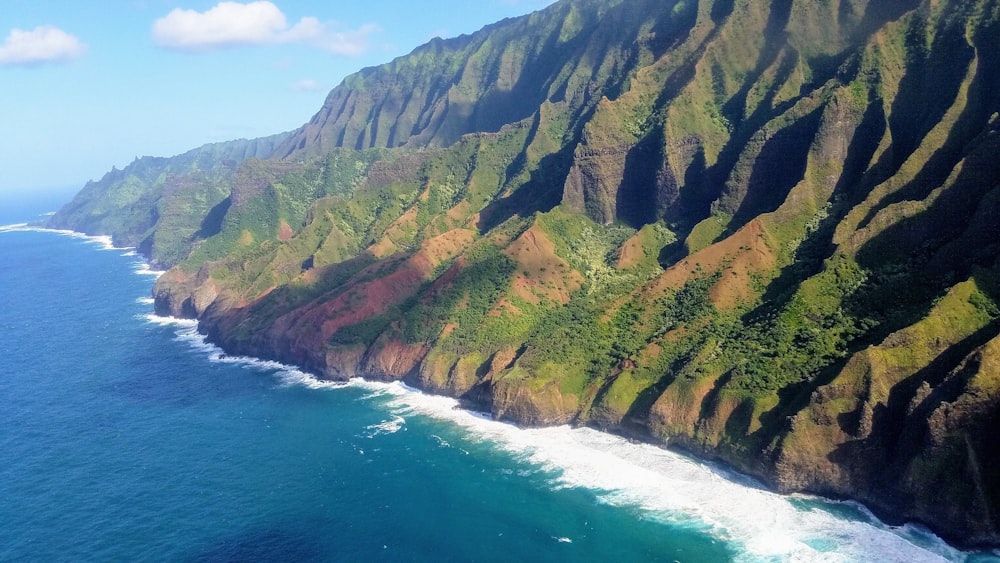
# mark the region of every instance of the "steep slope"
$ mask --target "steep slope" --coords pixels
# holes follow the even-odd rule
[[[693,10],[683,4],[666,18],[649,17],[651,13],[664,13],[662,3],[651,0],[578,0],[558,3],[544,11],[491,25],[474,34],[446,40],[436,39],[387,65],[365,69],[351,76],[330,93],[320,112],[280,148],[277,155],[319,154],[335,146],[351,148],[449,146],[466,133],[498,131],[503,125],[529,119],[545,101],[567,105],[572,121],[577,121],[603,96],[618,97],[641,58],[652,59],[682,40],[695,21]]]
[[[67,228],[90,234],[102,233],[112,236],[116,244],[137,247],[157,265],[173,265],[186,256],[196,238],[212,235],[212,225],[226,210],[217,207],[230,193],[232,176],[243,162],[251,158],[266,158],[272,154],[276,146],[290,135],[286,133],[252,140],[240,140],[206,145],[176,156],[167,158],[143,156],[121,170],[113,169],[98,181],[91,181],[47,223],[51,228]]]
[[[402,379],[521,424],[586,424],[683,448],[733,464],[780,488],[860,499],[892,519],[921,521],[963,545],[1000,545],[1000,451],[989,437],[997,428],[1000,297],[1000,4],[996,0],[784,1],[563,0],[542,11],[451,40],[436,40],[386,65],[357,73],[332,91],[320,113],[278,147],[272,160],[248,160],[237,172],[214,228],[154,288],[158,311],[200,318],[203,331],[228,350],[296,363],[324,377]]]

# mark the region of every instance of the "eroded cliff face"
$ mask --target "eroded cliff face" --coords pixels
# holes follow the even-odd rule
[[[333,90],[319,113],[266,160],[248,159],[233,176],[232,188],[182,261],[156,283],[158,312],[198,318],[211,339],[228,350],[298,364],[322,377],[398,379],[521,424],[585,424],[680,447],[733,464],[785,491],[808,491],[862,500],[892,519],[920,520],[962,545],[1000,544],[1000,458],[990,435],[997,429],[1000,323],[1000,7],[995,0],[779,2],[726,1],[579,0],[496,24],[470,36],[431,43],[385,66],[364,70]]]
[[[205,145],[177,156],[166,158],[143,156],[121,170],[113,169],[98,181],[91,181],[47,223],[49,227],[111,236],[117,246],[136,246],[156,267],[170,266],[185,258],[190,251],[192,240],[212,236],[214,226],[225,212],[225,203],[231,188],[233,176],[246,160],[268,156],[291,134],[286,133],[250,140],[245,139]]]

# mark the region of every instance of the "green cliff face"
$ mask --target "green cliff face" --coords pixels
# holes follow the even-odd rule
[[[333,90],[311,123],[275,143],[270,159],[247,159],[220,183],[183,176],[204,199],[182,206],[184,190],[85,187],[80,204],[55,216],[60,226],[91,225],[150,241],[153,258],[175,265],[155,288],[158,311],[201,318],[203,330],[228,350],[297,363],[326,378],[368,377],[404,380],[523,424],[581,423],[674,445],[730,463],[782,489],[858,498],[892,518],[922,521],[963,544],[1000,544],[1000,449],[991,438],[1000,412],[1000,23],[1000,4],[994,0],[823,1],[563,0],[540,12],[494,24],[473,35],[430,43],[386,65],[361,71]],[[87,207],[109,218],[87,224],[74,209]]]
[[[100,180],[88,182],[73,200],[61,209],[49,222],[50,227],[71,229],[90,234],[104,234],[112,236],[117,245],[138,247],[155,265],[172,265],[184,259],[196,242],[211,235],[212,225],[222,219],[235,172],[247,159],[268,157],[290,134],[286,133],[258,139],[209,144],[170,158],[144,157],[138,158],[122,170],[113,169]]]

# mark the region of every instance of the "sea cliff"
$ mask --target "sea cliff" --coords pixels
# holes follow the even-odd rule
[[[522,425],[580,424],[677,447],[733,465],[783,491],[803,491],[861,500],[892,521],[920,521],[962,546],[1000,545],[1000,449],[993,439],[1000,400],[1000,48],[1000,5],[992,0],[780,2],[729,1],[563,0],[539,12],[495,24],[467,37],[433,41],[403,57],[344,79],[309,124],[269,143],[270,154],[248,153],[211,179],[172,169],[167,184],[187,187],[109,211],[115,217],[146,213],[143,229],[90,220],[82,210],[114,207],[114,188],[85,190],[53,223],[126,240],[141,229],[150,258],[171,268],[154,287],[157,312],[200,319],[202,331],[228,351],[294,363],[324,378],[399,379]],[[168,216],[184,217],[183,237],[169,228]],[[178,192],[203,203],[179,207]]]

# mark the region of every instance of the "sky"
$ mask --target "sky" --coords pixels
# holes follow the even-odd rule
[[[114,166],[122,168],[139,156],[172,156],[210,142],[259,137],[299,128],[319,110],[328,92],[350,73],[404,55],[435,36],[450,37],[472,32],[503,18],[526,14],[551,4],[554,0],[207,0],[103,0],[94,3],[75,0],[4,0],[0,15],[0,196],[63,193],[71,195],[89,180],[97,180]]]

